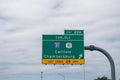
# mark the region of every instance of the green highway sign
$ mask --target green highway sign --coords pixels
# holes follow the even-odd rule
[[[83,33],[80,35],[71,35],[71,32],[70,34],[66,33],[65,35],[42,35],[42,63],[45,64],[84,64],[84,37]]]
[[[74,35],[84,35],[84,31],[82,30],[64,30],[64,34],[68,34],[71,35],[69,34]]]

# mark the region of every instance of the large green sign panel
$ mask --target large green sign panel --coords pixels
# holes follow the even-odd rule
[[[84,35],[77,31],[77,34],[73,33],[76,31],[65,30],[65,34],[63,35],[43,35],[42,38],[42,63],[45,64],[84,64]]]

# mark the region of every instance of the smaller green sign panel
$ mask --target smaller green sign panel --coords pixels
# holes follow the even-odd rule
[[[84,35],[84,31],[82,30],[64,30],[64,34],[68,34],[71,35],[69,34],[74,35]]]
[[[43,35],[42,38],[42,63],[45,64],[84,64],[84,37],[83,33],[80,35],[70,35],[74,33],[75,34],[73,30],[72,33],[68,34],[68,31],[65,31],[65,35]]]

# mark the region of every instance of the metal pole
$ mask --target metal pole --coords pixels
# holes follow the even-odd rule
[[[110,54],[105,50],[101,48],[97,47],[93,45],[89,45],[91,46],[85,46],[84,49],[87,50],[94,51],[95,50],[100,52],[104,54],[108,59],[110,63],[111,69],[111,78],[112,80],[116,80],[115,73],[115,65],[113,60]]]
[[[41,80],[43,80],[43,72],[41,72]]]

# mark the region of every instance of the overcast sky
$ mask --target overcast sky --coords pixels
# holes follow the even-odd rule
[[[41,75],[40,77],[41,72],[43,72],[43,80],[63,80],[63,76],[59,75],[61,74],[65,76],[66,80],[83,80],[84,78],[84,66],[85,68],[85,74],[86,80],[92,80],[100,76],[100,77],[105,75],[106,76],[110,78],[111,78],[110,70],[110,66],[108,61],[106,57],[102,54],[98,52],[85,51],[85,65],[55,65],[57,66],[51,65],[42,65],[41,63],[42,49],[42,34],[63,34],[65,29],[84,30],[85,38],[84,37],[85,42],[84,42],[86,46],[91,45],[95,45],[100,47],[108,51],[113,58],[115,62],[116,70],[116,76],[117,80],[120,78],[120,0],[0,0],[0,80],[40,80]]]

